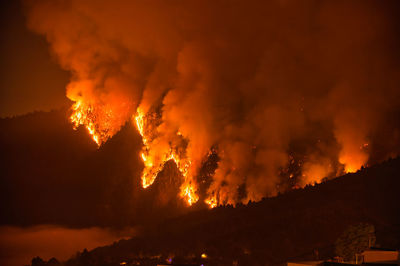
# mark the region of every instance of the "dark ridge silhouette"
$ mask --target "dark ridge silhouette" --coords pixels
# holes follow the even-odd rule
[[[81,253],[64,264],[69,265],[115,265],[125,261],[129,263],[140,262],[144,265],[153,265],[171,258],[177,263],[205,263],[211,265],[231,265],[235,259],[242,265],[281,265],[289,259],[312,259],[317,249],[321,258],[333,255],[335,239],[349,226],[363,222],[372,224],[376,227],[377,243],[383,247],[400,248],[399,190],[400,180],[400,159],[391,159],[381,164],[314,186],[310,186],[246,205],[219,207],[210,211],[200,204],[188,209],[177,195],[181,180],[174,164],[169,162],[151,187],[145,190],[140,187],[140,174],[143,166],[139,157],[142,142],[133,125],[128,123],[111,139],[98,149],[84,128],[74,131],[68,120],[68,109],[49,112],[37,112],[19,117],[0,119],[0,148],[2,152],[0,188],[1,224],[24,226],[39,224],[56,224],[72,227],[104,226],[117,227],[141,225],[138,237],[118,242],[113,245]],[[216,168],[211,159],[202,170],[205,179]],[[207,254],[207,258],[200,258],[201,253]]]
[[[202,210],[164,221],[144,228],[141,235],[128,240],[122,240],[110,246],[101,247],[89,252],[79,254],[64,264],[69,265],[93,265],[116,265],[124,261],[133,266],[138,262],[142,265],[154,265],[165,261],[170,258],[176,263],[193,263],[209,265],[231,265],[235,260],[240,265],[284,265],[289,260],[306,260],[315,259],[316,249],[320,259],[334,256],[334,242],[348,226],[363,223],[374,224],[376,231],[377,245],[388,248],[400,248],[400,177],[400,157],[359,171],[315,186],[309,186],[257,202],[239,206],[235,208],[231,206],[220,207],[210,210]],[[202,253],[207,254],[207,258],[201,258]]]
[[[172,165],[166,168],[167,175],[161,173],[152,189],[142,190],[140,183],[140,176],[143,166],[138,155],[142,145],[140,137],[131,123],[126,124],[113,138],[99,148],[91,139],[85,128],[81,127],[74,131],[68,119],[68,109],[48,112],[36,112],[17,117],[0,119],[0,148],[2,155],[0,166],[2,173],[0,180],[0,201],[1,217],[0,224],[9,224],[21,226],[40,224],[56,224],[72,227],[83,227],[96,226],[119,227],[132,226],[143,223],[148,223],[188,211],[176,195],[179,184],[171,173],[177,173]]]

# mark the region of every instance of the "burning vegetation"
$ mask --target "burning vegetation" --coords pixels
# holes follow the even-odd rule
[[[143,161],[144,167],[141,179],[143,188],[146,188],[153,184],[158,174],[164,167],[165,163],[171,160],[174,161],[183,178],[183,183],[181,186],[180,196],[190,205],[197,202],[199,198],[196,193],[196,189],[193,177],[189,174],[191,163],[190,159],[179,155],[186,151],[182,150],[182,145],[185,141],[179,132],[175,133],[177,134],[178,143],[173,144],[171,141],[166,145],[161,144],[156,132],[152,132],[157,129],[149,123],[152,120],[146,118],[152,114],[145,115],[139,107],[134,118],[139,133],[142,137],[143,144],[144,146],[141,153],[141,157]]]
[[[399,62],[392,59],[393,34],[388,34],[391,28],[391,18],[382,7],[378,7],[372,2],[339,2],[303,3],[279,1],[256,1],[252,4],[224,1],[210,5],[203,1],[177,2],[154,1],[152,5],[134,1],[28,1],[30,28],[46,36],[62,67],[72,72],[72,80],[67,89],[67,96],[74,102],[70,119],[74,127],[85,126],[99,147],[117,133],[126,122],[133,122],[142,138],[143,146],[138,157],[144,162],[141,177],[143,189],[151,186],[168,161],[173,161],[181,174],[180,196],[189,206],[201,200],[211,207],[256,201],[285,190],[320,182],[324,179],[355,171],[368,164],[398,154],[400,128],[398,123],[386,123],[399,109]],[[384,140],[395,144],[380,150]],[[381,138],[382,127],[389,134],[385,140]],[[380,157],[371,159],[370,155],[379,150]],[[211,159],[213,167],[203,171]]]

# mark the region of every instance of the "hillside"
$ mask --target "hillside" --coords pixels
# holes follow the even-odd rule
[[[66,265],[117,265],[121,262],[128,262],[128,265],[153,265],[171,258],[176,263],[204,263],[208,265],[230,265],[236,260],[239,265],[283,265],[288,260],[314,259],[316,249],[320,258],[332,257],[334,248],[333,244],[340,234],[350,225],[366,222],[374,225],[376,229],[377,244],[383,247],[400,248],[400,192],[400,157],[369,168],[314,186],[310,186],[245,206],[234,207],[229,206],[195,212],[162,222],[155,226],[145,227],[141,235],[129,240],[123,240],[110,246],[98,248],[90,252],[83,252],[67,262]],[[207,254],[207,258],[200,258],[201,253]]]
[[[349,225],[367,222],[376,226],[377,244],[385,247],[400,248],[400,192],[400,158],[390,160],[378,165],[328,181],[322,184],[292,191],[245,206],[227,206],[209,210],[198,204],[191,208],[186,208],[183,202],[176,196],[180,185],[177,170],[173,163],[169,163],[154,184],[147,191],[140,187],[140,173],[143,166],[138,156],[142,144],[140,138],[132,124],[126,124],[119,133],[98,149],[84,128],[73,130],[68,120],[67,109],[49,112],[38,112],[12,118],[0,119],[0,148],[2,152],[0,187],[1,225],[26,226],[44,224],[57,224],[72,228],[81,228],[95,226],[118,228],[129,226],[139,226],[142,230],[137,237],[80,254],[68,261],[66,265],[117,265],[122,261],[152,265],[170,258],[175,262],[206,262],[210,265],[231,265],[235,259],[242,265],[280,265],[290,259],[314,259],[316,249],[321,257],[331,257],[333,253],[333,243]],[[201,253],[207,254],[207,258],[200,258]]]
[[[134,127],[128,123],[111,139],[99,148],[93,142],[85,129],[81,127],[74,131],[68,119],[68,110],[59,110],[50,112],[37,112],[12,118],[0,119],[0,148],[2,155],[0,162],[1,173],[0,180],[0,225],[8,225],[27,226],[41,224],[56,224],[77,228],[96,226],[114,227],[123,227],[152,222],[157,218],[173,216],[188,211],[178,199],[174,190],[179,188],[179,184],[166,177],[175,175],[163,175],[177,169],[170,166],[162,173],[162,177],[149,190],[143,190],[140,185],[140,175],[143,165],[139,158],[142,142]],[[173,187],[170,183],[176,183]],[[162,190],[162,195],[158,192]]]

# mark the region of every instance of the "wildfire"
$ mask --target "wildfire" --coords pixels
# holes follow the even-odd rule
[[[169,135],[168,139],[164,139],[164,135],[158,133],[158,124],[154,122],[154,118],[153,114],[146,113],[139,108],[133,118],[137,129],[142,138],[143,143],[143,147],[140,153],[141,160],[143,161],[144,167],[141,178],[143,188],[147,188],[153,184],[167,162],[172,160],[176,165],[183,178],[179,195],[188,205],[192,205],[200,199],[197,193],[197,185],[193,177],[192,160],[188,158],[180,141],[185,139],[181,132],[177,130],[174,137]],[[94,141],[100,146],[116,133],[120,127],[118,111],[110,108],[106,105],[100,104],[92,104],[81,101],[76,101],[71,108],[73,112],[70,119],[73,124],[75,129],[81,125],[85,126]],[[348,173],[355,172],[368,161],[365,151],[368,147],[368,143],[356,146],[340,154],[339,161],[344,167],[344,171]],[[314,162],[314,163],[305,164],[303,171],[302,185],[318,183],[321,182],[321,178],[327,176],[332,170],[330,164],[323,162]],[[218,206],[219,198],[213,193],[204,201],[210,208],[214,208]],[[289,177],[293,178],[293,174]]]
[[[341,154],[339,158],[339,162],[343,164],[345,168],[346,169],[344,169],[346,173],[353,173],[358,171],[363,166],[367,163],[368,157],[366,150],[368,149],[369,145],[368,143],[364,143],[357,148],[355,148],[350,152]]]
[[[144,114],[138,107],[136,117],[135,115],[136,126],[139,132],[142,137],[143,142],[146,146],[147,142],[147,140],[144,135]],[[143,159],[143,154],[142,157]]]
[[[217,200],[215,196],[213,196],[205,200],[205,202],[210,208],[214,208],[217,207]]]
[[[148,144],[147,139],[145,133],[145,116],[144,111],[143,113],[139,107],[137,113],[134,118],[136,123],[136,126],[140,135],[141,135],[144,146],[141,153],[141,157],[145,167],[143,171],[141,179],[142,179],[142,184],[143,188],[146,188],[153,184],[158,174],[162,169],[164,165],[164,160],[166,163],[166,157],[163,161],[163,163],[154,166],[154,158],[149,155],[150,146]]]
[[[82,102],[78,101],[72,107],[73,112],[70,119],[74,126],[74,129],[77,129],[80,125],[84,125],[92,137],[92,138],[96,143],[99,146],[104,142],[110,137],[107,133],[107,131],[103,132],[100,131],[98,125],[96,125],[96,115],[94,109],[91,105],[86,105]]]
[[[154,150],[156,145],[152,145],[152,138],[148,136],[146,115],[139,107],[133,120],[135,120],[137,129],[142,138],[144,146],[140,155],[145,167],[144,167],[141,179],[143,188],[146,188],[152,185],[160,172],[168,161],[173,160],[178,168],[184,179],[183,183],[180,189],[181,190],[180,195],[189,205],[191,205],[197,202],[199,198],[196,192],[196,187],[193,180],[189,174],[191,163],[190,159],[186,158],[182,159],[175,150],[171,147],[167,150]],[[179,132],[176,135],[181,136]]]
[[[181,191],[180,196],[185,199],[188,204],[191,205],[197,202],[199,199],[198,195],[196,193],[196,189],[194,185],[193,185],[191,181],[187,182],[185,182],[181,187]]]

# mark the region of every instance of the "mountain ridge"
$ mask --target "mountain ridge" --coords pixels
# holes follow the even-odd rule
[[[177,263],[204,263],[208,265],[231,265],[235,261],[240,265],[283,265],[289,259],[315,259],[316,251],[319,258],[330,258],[334,256],[334,242],[347,227],[361,223],[370,223],[376,227],[377,245],[400,249],[400,209],[398,204],[400,197],[398,190],[400,183],[400,158],[396,158],[368,168],[327,181],[323,183],[291,191],[272,198],[266,198],[261,201],[237,206],[223,206],[210,210],[201,210],[167,220],[157,225],[145,228],[142,234],[129,240],[122,240],[109,246],[98,248],[84,254],[80,254],[68,261],[65,265],[80,265],[84,256],[87,265],[114,265],[125,261],[133,264],[139,262],[143,265],[154,265],[170,258]],[[207,259],[201,257],[201,254],[207,254]]]

